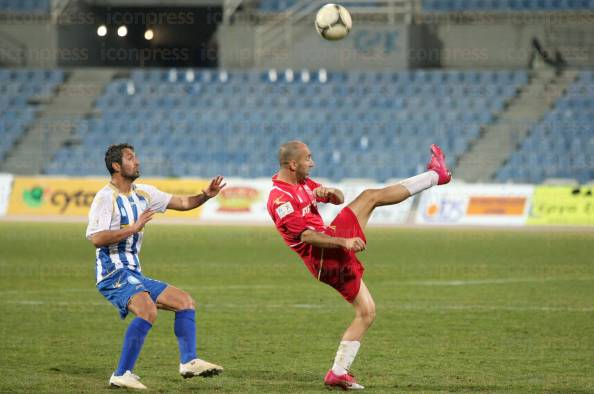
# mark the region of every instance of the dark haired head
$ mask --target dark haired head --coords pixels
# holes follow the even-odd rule
[[[105,154],[105,163],[108,170],[110,174],[114,174],[115,172],[112,164],[117,163],[122,165],[123,149],[129,149],[134,151],[134,147],[132,145],[125,143],[120,144],[114,145],[109,146]]]

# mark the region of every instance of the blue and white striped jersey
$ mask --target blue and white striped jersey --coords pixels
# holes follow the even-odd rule
[[[85,237],[89,240],[93,234],[107,230],[118,230],[133,224],[144,211],[148,208],[157,212],[164,212],[172,196],[149,185],[137,184],[132,186],[132,190],[129,194],[120,193],[116,187],[110,183],[100,190],[95,196],[89,212],[89,221]],[[97,283],[118,269],[125,268],[140,272],[141,268],[138,256],[142,245],[143,230],[117,243],[102,247],[96,249],[96,273]]]

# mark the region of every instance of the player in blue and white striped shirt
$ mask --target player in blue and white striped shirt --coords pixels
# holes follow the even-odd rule
[[[132,184],[129,193],[123,193],[119,191],[115,184],[110,182],[96,194],[91,208],[89,225],[86,232],[88,238],[100,231],[107,230],[111,231],[124,229],[138,222],[141,214],[149,209],[153,212],[164,212],[172,197],[172,196],[159,190],[153,186],[141,184]],[[96,275],[98,283],[118,269],[125,268],[132,271],[141,272],[140,262],[138,256],[140,252],[143,236],[143,231],[139,231],[118,242],[96,248]]]
[[[198,358],[196,354],[196,339],[194,302],[188,293],[160,281],[142,275],[139,257],[143,236],[143,229],[156,212],[163,212],[167,209],[184,211],[196,208],[218,194],[225,185],[221,176],[214,178],[203,192],[194,196],[177,196],[165,193],[152,186],[133,183],[140,176],[139,163],[131,144],[110,145],[105,155],[106,166],[111,175],[111,182],[97,193],[91,206],[86,236],[96,247],[96,268],[97,288],[103,296],[118,308],[122,319],[130,312],[136,315],[126,333],[118,367],[109,380],[112,386],[142,389],[146,388],[132,372],[145,338],[157,317],[157,308],[175,311],[174,333],[178,339],[180,354],[180,373],[184,378],[196,376],[211,376],[222,372],[223,368]]]

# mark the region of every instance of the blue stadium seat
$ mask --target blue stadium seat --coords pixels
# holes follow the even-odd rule
[[[425,12],[453,12],[476,11],[529,12],[533,11],[548,12],[553,12],[579,10],[594,9],[594,0],[422,0],[422,7]]]
[[[21,13],[50,14],[50,0],[0,0],[0,13],[13,13],[17,14]]]
[[[39,105],[34,103],[38,99],[54,96],[56,87],[64,80],[64,72],[60,70],[30,69],[0,69],[0,116],[1,120],[0,125],[0,157],[5,158],[7,154],[31,124],[39,110]],[[33,3],[27,2],[17,6],[24,10],[33,6]],[[2,6],[8,3],[0,3],[0,12],[2,12]]]
[[[427,145],[434,142],[441,143],[455,161],[479,135],[481,125],[492,121],[494,115],[516,92],[517,88],[527,77],[524,71],[507,71],[503,72],[422,70],[410,72],[331,72],[323,70],[286,70],[242,71],[174,69],[132,70],[130,77],[113,80],[95,104],[102,116],[84,123],[77,131],[82,141],[80,147],[68,148],[84,157],[108,141],[133,140],[140,154],[150,159],[143,172],[147,175],[172,176],[207,176],[217,168],[228,176],[269,176],[276,166],[270,154],[285,140],[299,138],[311,144],[321,165],[316,170],[317,175],[335,179],[347,176],[374,177],[379,180],[412,175],[422,167]],[[356,169],[337,169],[331,164],[334,151],[368,164]],[[62,162],[61,152],[46,166],[47,173],[73,173],[72,164]],[[103,171],[100,167],[89,165],[84,171]],[[0,101],[0,108],[21,100]],[[0,80],[14,77],[0,71]],[[171,166],[173,160],[184,164]]]
[[[547,178],[572,178],[582,182],[592,181],[593,177],[591,169],[594,168],[592,161],[594,154],[594,127],[592,122],[594,115],[592,109],[594,102],[594,92],[588,89],[590,82],[587,72],[582,72],[576,82],[568,88],[565,95],[558,99],[553,108],[540,122],[532,127],[529,135],[510,159],[497,173],[497,179],[504,181],[522,181],[539,182]],[[542,163],[543,171],[534,170],[526,172],[521,172],[524,166],[539,167],[537,163]]]

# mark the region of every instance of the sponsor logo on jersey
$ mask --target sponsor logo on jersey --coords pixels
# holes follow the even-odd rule
[[[277,208],[276,207],[276,212],[279,218],[280,219],[294,212],[294,210],[291,203],[290,202],[286,202]]]

